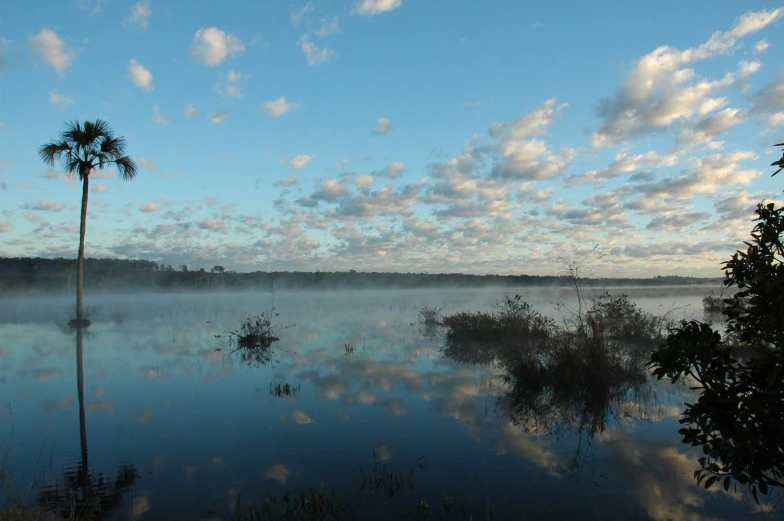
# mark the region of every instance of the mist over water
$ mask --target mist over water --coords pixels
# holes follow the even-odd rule
[[[611,402],[603,428],[593,437],[564,411],[533,428],[513,417],[501,398],[507,391],[496,364],[465,364],[445,356],[443,335],[416,322],[418,310],[429,305],[443,312],[489,310],[499,297],[519,293],[540,312],[560,320],[559,304],[575,306],[574,294],[566,289],[508,289],[279,292],[273,295],[279,336],[269,365],[250,364],[231,352],[226,333],[237,328],[244,314],[268,312],[274,303],[272,293],[93,295],[86,302],[97,309],[87,336],[80,338],[66,326],[73,305],[71,296],[4,298],[0,302],[0,429],[6,477],[12,470],[16,490],[53,490],[71,473],[74,483],[98,483],[102,474],[119,500],[111,516],[118,519],[230,519],[239,494],[249,502],[261,500],[261,494],[325,488],[349,502],[357,519],[415,518],[416,504],[425,497],[439,519],[445,494],[475,518],[486,518],[490,504],[496,517],[534,519],[740,519],[756,509],[740,492],[700,489],[692,478],[700,454],[679,441],[677,417],[690,395],[689,386],[650,382]],[[607,289],[613,295],[626,294],[644,310],[678,319],[704,318],[701,300],[714,287],[633,288]],[[405,477],[401,486],[389,488],[380,477],[397,471]],[[78,397],[78,353],[83,357],[83,399]],[[276,395],[277,385],[290,384],[291,393]],[[370,485],[371,471],[378,479]]]

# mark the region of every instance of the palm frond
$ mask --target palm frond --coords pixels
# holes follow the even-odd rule
[[[118,138],[111,135],[101,142],[100,149],[100,153],[106,156],[106,160],[110,159],[114,160],[124,156],[125,148],[125,138]]]
[[[82,179],[82,173],[84,161],[73,155],[65,156],[62,162],[63,166],[63,170],[68,174],[78,174],[81,181]]]
[[[50,166],[54,166],[56,161],[60,159],[63,154],[69,152],[71,149],[67,142],[62,141],[60,142],[50,142],[40,147],[38,151],[39,155],[44,163]]]
[[[130,180],[134,179],[137,174],[138,169],[136,164],[129,156],[125,156],[112,160],[116,165],[122,179],[125,180]]]
[[[771,175],[774,176],[783,170],[784,170],[784,167],[783,167],[781,168],[780,168],[775,172]]]
[[[772,146],[784,146],[784,143],[777,143],[779,144],[775,144]]]

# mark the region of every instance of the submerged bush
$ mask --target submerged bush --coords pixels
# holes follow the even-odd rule
[[[432,307],[428,306],[424,306],[418,313],[419,317],[419,322],[427,326],[434,326],[440,324],[441,312],[441,308]]]
[[[493,313],[461,312],[445,317],[443,322],[447,329],[444,356],[460,363],[497,363],[509,390],[498,399],[501,409],[510,421],[523,424],[527,429],[555,431],[565,428],[586,430],[591,436],[603,430],[608,417],[627,405],[629,391],[641,389],[647,382],[648,373],[645,364],[651,352],[663,339],[664,321],[642,310],[625,296],[615,297],[605,294],[595,299],[584,314],[559,326],[553,320],[538,313],[518,296],[504,298],[495,304]]]
[[[513,297],[505,296],[494,305],[495,313],[475,312],[458,312],[445,317],[442,322],[447,329],[446,333],[448,341],[467,341],[496,342],[507,341],[524,338],[529,339],[540,339],[547,338],[553,330],[554,324],[553,320],[538,313],[527,303],[521,300],[520,294]]]
[[[239,330],[228,333],[234,339],[239,347],[248,348],[264,348],[269,347],[272,342],[279,340],[272,326],[272,319],[271,314],[262,312],[260,315],[247,315],[243,318]]]

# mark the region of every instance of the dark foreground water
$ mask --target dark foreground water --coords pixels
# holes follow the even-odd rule
[[[504,402],[505,387],[494,364],[461,364],[443,356],[443,337],[416,324],[418,310],[424,305],[440,306],[444,312],[485,309],[509,290],[398,291],[276,294],[280,338],[270,364],[248,363],[225,346],[225,331],[237,328],[243,314],[269,309],[271,294],[91,296],[87,303],[99,308],[87,335],[82,338],[65,326],[73,298],[0,298],[0,444],[5,496],[34,502],[47,493],[50,500],[65,493],[100,496],[114,519],[223,520],[235,517],[237,502],[260,505],[265,496],[323,488],[350,505],[343,517],[361,519],[444,519],[594,519],[717,520],[765,517],[775,507],[755,504],[741,490],[697,487],[692,477],[700,452],[680,443],[677,419],[689,388],[654,382],[602,406],[603,420],[584,423],[585,411],[551,410],[538,421],[515,422]],[[710,288],[623,288],[643,309],[675,317],[703,318],[700,300]],[[523,289],[518,292],[539,310],[560,319],[554,302],[571,302],[568,291]],[[277,384],[290,384],[289,395],[275,393]]]

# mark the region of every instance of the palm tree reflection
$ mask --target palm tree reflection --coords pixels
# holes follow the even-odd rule
[[[81,458],[77,469],[69,468],[51,485],[42,489],[39,498],[40,504],[48,510],[56,512],[66,518],[73,517],[86,520],[107,520],[119,506],[123,505],[123,497],[133,486],[137,478],[137,471],[135,466],[129,464],[120,466],[114,479],[108,479],[100,473],[96,474],[90,472],[86,424],[84,391],[83,348],[84,337],[88,334],[80,327],[76,332],[76,352]]]

